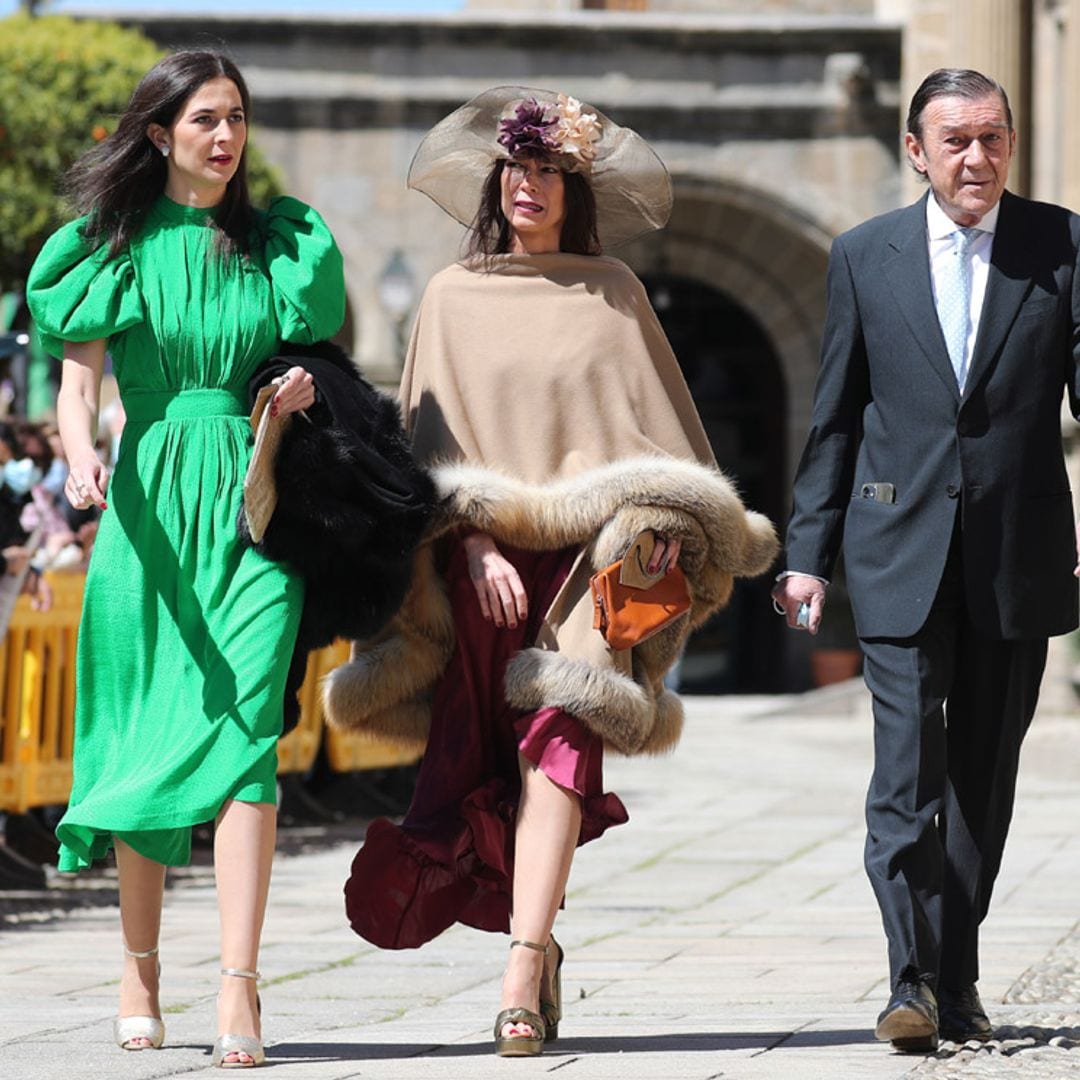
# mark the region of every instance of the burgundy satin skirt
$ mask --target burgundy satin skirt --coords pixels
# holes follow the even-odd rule
[[[491,931],[509,931],[516,811],[520,795],[519,751],[557,784],[581,796],[583,815],[578,845],[629,819],[618,796],[602,791],[603,742],[572,716],[555,707],[524,714],[505,703],[502,686],[507,661],[535,639],[541,621],[574,562],[575,549],[536,553],[501,547],[502,554],[516,567],[529,598],[529,618],[515,629],[499,628],[483,619],[469,574],[463,545],[457,539],[449,552],[447,579],[458,645],[433,697],[431,731],[410,808],[400,827],[383,818],[371,823],[345,886],[346,908],[353,930],[376,946],[393,949],[419,947],[456,922]]]

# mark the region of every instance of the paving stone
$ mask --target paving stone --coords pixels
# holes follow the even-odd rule
[[[929,1057],[898,1055],[872,1038],[872,1026],[887,994],[884,942],[874,899],[862,871],[862,803],[871,754],[863,690],[851,684],[803,697],[689,699],[686,736],[674,755],[648,762],[612,758],[606,765],[608,785],[628,802],[632,821],[579,852],[557,933],[567,950],[561,1038],[538,1060],[497,1060],[490,1043],[507,940],[458,926],[421,950],[382,953],[353,935],[345,924],[340,891],[364,823],[283,832],[260,963],[268,1052],[281,1080],[481,1080],[555,1075],[560,1080],[980,1080],[984,1077],[1080,1078],[1080,783],[1080,723],[1067,717],[1040,717],[1028,739],[1010,844],[982,941],[982,993],[997,1031],[987,1046],[950,1046]],[[125,1055],[110,1042],[120,957],[114,872],[60,880],[39,893],[0,896],[0,1079],[51,1080],[67,1074],[130,1078],[214,1075],[209,1060],[217,979],[216,898],[204,852],[195,866],[169,877],[162,945],[167,1050]]]

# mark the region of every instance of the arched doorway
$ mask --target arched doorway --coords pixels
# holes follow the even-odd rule
[[[642,276],[652,303],[683,370],[720,467],[735,481],[747,505],[780,523],[787,514],[786,469],[787,399],[781,362],[767,335],[753,315],[727,294],[701,281],[662,271]],[[731,604],[692,637],[679,671],[679,690],[694,693],[771,692],[783,687],[783,671],[776,661],[782,647],[780,621],[771,613],[769,575],[750,581],[738,581]]]

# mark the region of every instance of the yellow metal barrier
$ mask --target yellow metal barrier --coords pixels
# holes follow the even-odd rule
[[[296,728],[278,741],[278,773],[306,772],[314,763],[322,739],[323,719],[317,684],[320,652],[309,654],[305,678],[298,695],[301,711],[299,721]]]
[[[0,710],[0,809],[20,813],[33,806],[65,803],[70,792],[73,737],[76,638],[83,594],[84,577],[80,574],[50,575],[55,602],[49,612],[34,612],[27,596],[19,597],[6,638],[0,648]]]
[[[279,772],[300,772],[310,768],[317,754],[324,732],[320,685],[322,678],[348,659],[350,648],[348,641],[340,640],[334,644],[310,655],[305,680],[300,692],[301,717],[296,729],[278,742]],[[330,768],[336,772],[360,771],[414,764],[421,755],[414,749],[381,739],[325,728],[326,752]]]
[[[360,734],[348,733],[328,727],[326,734],[326,752],[331,769],[337,772],[349,772],[410,765],[418,761],[421,755],[415,749],[384,739],[376,739]],[[347,641],[340,641],[319,653],[318,679],[320,679],[349,658],[350,646]]]
[[[55,599],[48,613],[34,612],[27,596],[19,597],[6,638],[0,644],[0,811],[20,813],[34,806],[65,804],[70,791],[73,742],[76,638],[83,597],[84,574],[58,573],[48,575]],[[348,657],[348,643],[340,642],[310,656],[305,681],[300,691],[301,717],[297,728],[278,743],[279,772],[304,772],[313,765],[325,732],[318,685],[321,678]],[[341,772],[390,767],[415,763],[420,754],[387,742],[328,730],[326,748],[331,769]]]

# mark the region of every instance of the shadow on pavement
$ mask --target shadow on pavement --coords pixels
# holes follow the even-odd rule
[[[853,1030],[827,1030],[803,1032],[759,1032],[671,1033],[667,1034],[560,1038],[556,1044],[545,1048],[543,1058],[550,1060],[582,1054],[657,1053],[708,1053],[720,1051],[771,1050],[786,1045],[804,1047],[846,1045],[873,1041],[872,1034],[863,1029]],[[442,1045],[432,1044],[344,1042],[308,1043],[284,1042],[274,1044],[268,1051],[269,1058],[300,1061],[333,1060],[345,1061],[403,1059],[422,1057],[457,1057],[494,1055],[492,1040],[480,1042]]]
[[[39,927],[56,921],[74,911],[118,906],[119,900],[115,865],[111,855],[93,868],[73,875],[58,875],[53,867],[45,871],[46,882],[43,888],[30,883],[20,888],[0,888],[0,927],[8,930]],[[362,841],[368,821],[354,819],[333,823],[284,826],[279,828],[276,855],[279,859],[328,850],[345,845],[355,850]],[[192,859],[189,866],[170,868],[166,878],[166,889],[213,887],[212,826],[197,826],[193,831]]]

